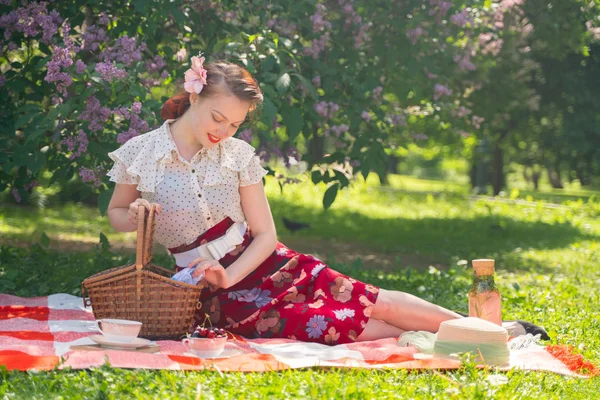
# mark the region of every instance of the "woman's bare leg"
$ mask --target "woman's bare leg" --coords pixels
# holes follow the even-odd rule
[[[366,326],[362,333],[358,336],[357,341],[368,341],[381,339],[386,338],[397,338],[405,331],[395,326],[389,324],[378,319],[370,318],[367,322]]]
[[[464,318],[456,313],[407,293],[390,290],[380,289],[379,295],[372,312],[371,317],[385,322],[406,331],[421,331],[437,332],[441,323],[447,320],[460,318]]]

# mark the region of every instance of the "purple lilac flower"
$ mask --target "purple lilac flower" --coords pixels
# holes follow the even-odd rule
[[[99,170],[97,174],[94,170],[93,170],[83,167],[79,169],[79,175],[84,183],[93,182],[95,187],[96,187],[100,186],[102,173]]]
[[[147,131],[149,127],[148,123],[140,118],[137,114],[133,113],[129,113],[125,108],[122,107],[113,111],[127,119],[130,119],[129,128],[127,131],[120,133],[117,137],[117,141],[119,144],[123,144],[132,138],[137,136],[141,133]]]
[[[141,111],[142,107],[142,103],[138,101],[135,101],[132,105],[131,110],[134,114],[138,114],[139,115]]]
[[[317,113],[321,116],[325,118],[332,118],[339,109],[339,105],[335,103],[331,102],[328,102],[323,101],[316,103],[313,107]]]
[[[390,117],[390,121],[392,125],[397,126],[407,126],[406,119],[405,121],[405,116],[402,114],[395,114]]]
[[[454,112],[455,115],[460,118],[464,117],[470,114],[471,114],[472,111],[470,109],[463,106],[460,106],[458,110]]]
[[[267,26],[280,34],[280,35],[289,37],[293,36],[297,28],[296,24],[289,22],[284,19],[272,19],[267,22]]]
[[[83,130],[79,130],[78,136],[74,137],[75,136],[70,136],[64,139],[60,143],[67,146],[68,151],[73,152],[69,157],[70,160],[80,157],[87,149],[89,141],[87,136]],[[73,150],[77,147],[76,151]]]
[[[460,13],[452,15],[450,18],[450,21],[460,27],[463,27],[468,24],[473,24],[473,19],[470,17],[469,12],[467,8],[464,8]]]
[[[25,188],[24,189],[28,191],[36,187],[40,186],[40,183],[35,180],[32,181],[23,187]]]
[[[82,36],[83,42],[82,49],[93,51],[97,50],[100,45],[108,41],[109,39],[104,29],[95,25],[89,25],[86,29]]]
[[[109,18],[105,13],[106,12],[101,12],[99,18],[98,23],[105,26],[109,24],[110,23],[110,19]]]
[[[146,63],[146,66],[147,72],[152,73],[157,72],[164,68],[166,66],[166,62],[164,60],[160,55],[156,55],[152,60]]]
[[[118,68],[111,62],[101,62],[96,64],[96,71],[100,74],[102,79],[108,82],[111,82],[116,79],[123,79],[127,77],[127,72]]]
[[[253,134],[251,130],[252,129],[246,129],[238,133],[238,138],[247,142],[251,142],[253,138]]]
[[[431,7],[429,11],[429,15],[432,15],[430,16],[436,15],[436,20],[439,22],[443,16],[447,13],[447,11],[451,8],[452,4],[450,1],[434,0],[430,0],[429,3]]]
[[[72,77],[67,73],[61,71],[61,68],[66,68],[72,65],[73,62],[69,53],[69,49],[56,46],[53,46],[53,53],[52,60],[48,62],[46,76],[44,80],[50,83],[55,82],[57,89],[63,96],[67,97],[67,89],[72,83]]]
[[[19,203],[23,200],[22,199],[19,192],[17,188],[13,188],[12,191],[13,196],[18,203]]]
[[[349,131],[349,127],[347,124],[344,124],[340,125],[335,125],[331,127],[330,128],[330,129],[334,134],[337,137],[341,136],[340,135]]]
[[[326,29],[331,29],[332,27],[331,23],[325,20],[326,16],[326,12],[327,10],[324,4],[319,3],[316,7],[317,7],[316,13],[311,16],[310,19],[313,25],[313,32],[318,32],[322,31]]]
[[[329,32],[324,33],[326,34],[321,35],[318,39],[313,39],[311,47],[304,47],[304,53],[309,56],[311,56],[315,59],[319,58],[320,53],[324,51],[330,38]]]
[[[464,55],[457,55],[453,57],[454,62],[458,63],[460,69],[464,71],[471,71],[476,69],[475,65],[470,61],[470,57],[471,57],[469,53],[465,53]]]
[[[86,110],[78,117],[82,120],[89,121],[89,126],[90,130],[94,131],[98,131],[103,129],[103,125],[110,115],[111,112],[109,108],[101,106],[100,101],[94,96],[92,96],[87,99],[86,104]]]
[[[369,112],[365,110],[361,113],[361,117],[367,122],[369,122],[372,118],[372,117]]]
[[[114,46],[108,48],[102,52],[101,56],[105,62],[114,61],[125,64],[127,66],[131,66],[131,63],[142,60],[142,53],[147,47],[143,41],[138,47],[136,38],[130,38],[126,35],[125,35],[118,38],[115,42]]]
[[[4,31],[4,37],[7,41],[11,38],[14,32],[22,33],[26,37],[34,37],[42,34],[41,42],[45,44],[50,44],[52,37],[58,32],[58,27],[63,21],[59,13],[55,10],[48,12],[46,2],[38,2],[34,1],[28,4],[23,3],[23,6],[0,16],[0,29]]]
[[[436,84],[434,87],[434,100],[436,101],[443,96],[448,96],[452,94],[452,92],[449,88],[444,85],[440,84]]]
[[[85,72],[86,68],[86,66],[84,62],[80,60],[77,60],[76,63],[76,73],[78,74],[82,74]]]
[[[473,114],[472,121],[472,125],[477,129],[479,129],[481,124],[485,121],[485,118],[474,115]]]
[[[438,75],[431,73],[425,66],[424,71],[428,79],[437,79]]]
[[[312,82],[314,86],[319,87],[321,86],[321,78],[318,74],[317,76],[313,77]]]
[[[373,22],[369,22],[365,24],[360,24],[359,32],[358,33],[355,37],[355,41],[354,46],[356,49],[360,49],[362,47],[367,43],[370,42],[371,38],[368,32],[368,29],[372,28]]]
[[[414,46],[418,40],[425,32],[425,31],[420,25],[415,28],[410,30],[406,30],[406,35]]]

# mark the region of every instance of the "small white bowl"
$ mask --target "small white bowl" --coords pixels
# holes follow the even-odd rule
[[[219,355],[223,352],[225,345],[227,341],[227,337],[221,337],[209,338],[199,337],[197,338],[191,337],[182,340],[183,345],[191,352],[198,357],[202,358],[206,358],[215,357]]]

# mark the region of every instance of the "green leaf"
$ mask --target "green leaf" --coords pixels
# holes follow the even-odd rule
[[[337,195],[340,185],[337,181],[327,189],[324,195],[323,200],[323,205],[325,209],[329,209],[335,200],[337,196]]]
[[[273,120],[276,116],[277,112],[277,108],[273,102],[267,97],[266,97],[263,102],[263,107],[261,121],[265,123],[267,126],[271,127]]]
[[[297,107],[294,107],[287,113],[283,115],[283,121],[288,131],[289,140],[292,141],[296,138],[301,131],[303,127],[303,121],[301,109]]]
[[[334,173],[336,177],[340,182],[342,188],[348,186],[350,182],[349,181],[349,180],[344,173],[336,169],[333,169]]]
[[[261,65],[262,69],[265,73],[270,71],[277,63],[277,59],[272,55],[269,55],[266,59]]]
[[[98,197],[98,207],[100,212],[102,216],[104,216],[107,210],[114,188],[111,188],[111,189],[101,192]]]
[[[281,94],[285,93],[288,89],[290,85],[291,80],[290,75],[286,72],[281,75],[277,80],[275,84],[276,87],[279,93]]]
[[[48,236],[47,236],[45,232],[44,231],[41,235],[40,242],[43,247],[48,248],[50,244],[50,240]]]
[[[292,75],[298,78],[302,83],[309,91],[309,92],[314,99],[318,99],[318,95],[316,89],[312,83],[312,82],[307,79],[303,76],[297,73],[292,73]]]
[[[39,152],[35,152],[30,158],[28,165],[27,166],[34,176],[35,175],[41,170],[44,164],[45,160],[44,156],[43,154]]]
[[[102,251],[106,251],[110,249],[111,246],[109,241],[107,237],[101,232],[99,236],[99,240],[100,246]]]
[[[186,23],[187,19],[185,15],[180,9],[175,6],[170,10],[170,11],[174,18],[177,23],[177,24],[182,25]]]
[[[323,176],[320,170],[315,170],[311,172],[311,179],[314,184],[317,184],[322,181]]]
[[[134,7],[139,13],[144,14],[146,13],[147,5],[148,5],[146,0],[134,0],[133,3]]]
[[[270,83],[275,81],[279,78],[277,74],[269,72],[265,72],[262,76],[262,81],[266,83]]]

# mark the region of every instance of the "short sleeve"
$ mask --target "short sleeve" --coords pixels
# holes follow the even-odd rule
[[[139,176],[136,176],[127,171],[133,161],[139,152],[139,145],[138,147],[134,141],[130,140],[115,151],[108,153],[108,156],[114,161],[114,165],[106,175],[110,177],[110,181],[120,184],[139,184]]]
[[[253,156],[250,160],[249,164],[244,168],[240,172],[240,186],[246,186],[254,184],[260,182],[264,176],[269,172],[261,166],[259,156]]]

